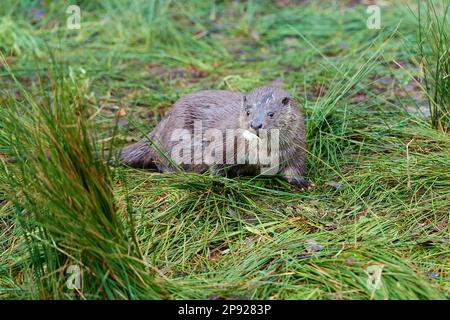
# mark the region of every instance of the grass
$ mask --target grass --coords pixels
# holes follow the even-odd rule
[[[14,154],[19,160],[16,166],[11,167],[4,163],[2,170],[2,184],[9,186],[6,194],[23,229],[23,236],[31,264],[30,268],[36,283],[31,289],[31,294],[44,299],[57,299],[74,297],[74,290],[67,292],[65,271],[71,266],[83,269],[83,290],[77,290],[75,296],[86,299],[100,296],[111,299],[124,298],[162,298],[163,292],[151,277],[134,238],[132,211],[126,212],[128,223],[118,214],[113,195],[111,175],[108,167],[97,158],[96,145],[90,134],[83,99],[79,94],[78,87],[61,77],[51,76],[57,81],[51,83],[53,90],[51,97],[45,97],[45,90],[41,91],[45,98],[39,106],[24,90],[25,100],[21,103],[11,97],[6,97],[4,104],[4,131],[8,137],[7,144],[15,146]],[[22,160],[30,152],[34,155]]]
[[[185,3],[164,1],[110,1],[106,4],[82,1],[81,30],[66,30],[63,2],[7,0],[0,11],[0,119],[0,154],[20,157],[14,165],[2,161],[0,172],[0,298],[91,299],[191,298],[308,299],[448,299],[450,291],[449,252],[450,137],[436,127],[426,113],[435,82],[421,83],[417,41],[422,44],[414,14],[416,2],[395,2],[382,9],[382,30],[367,30],[365,7],[314,1],[285,7],[282,2],[257,1],[224,3],[201,1]],[[168,175],[108,165],[96,155],[102,150],[132,141],[154,127],[175,100],[185,93],[210,88],[246,91],[275,81],[285,87],[299,102],[306,115],[309,155],[307,176],[316,186],[310,191],[299,191],[276,179],[254,178],[231,179],[191,174]],[[69,290],[66,285],[69,265],[80,265],[84,281],[81,290]],[[380,287],[370,286],[370,268],[381,270]],[[439,91],[440,101],[448,100],[448,91]],[[19,156],[34,154],[28,161]]]
[[[419,10],[418,14],[419,32],[419,40],[418,38],[420,56],[423,66],[424,80],[424,84],[426,88],[431,118],[431,123],[433,127],[446,133],[450,127],[450,105],[449,101],[450,91],[450,64],[449,60],[450,50],[448,44],[450,41],[448,29],[450,29],[450,3],[443,1],[440,2],[430,2],[422,9],[426,13],[420,12],[421,4],[418,5]]]

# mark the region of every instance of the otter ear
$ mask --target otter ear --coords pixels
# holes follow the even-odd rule
[[[247,101],[247,98],[244,94],[243,99],[243,100],[244,105]]]
[[[286,98],[283,98],[281,102],[282,102],[283,105],[287,105],[289,103],[290,99],[289,97],[284,97]]]

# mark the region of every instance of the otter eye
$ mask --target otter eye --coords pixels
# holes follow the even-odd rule
[[[274,114],[273,112],[269,112],[267,115],[271,118],[275,115]]]
[[[248,111],[246,113],[248,117],[250,115],[250,111]]]

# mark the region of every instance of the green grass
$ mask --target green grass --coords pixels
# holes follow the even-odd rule
[[[418,9],[419,38],[418,40],[420,56],[424,75],[424,84],[426,89],[431,117],[431,123],[433,127],[447,133],[450,127],[450,103],[449,99],[450,93],[450,50],[449,46],[450,38],[449,34],[450,26],[450,4],[448,1],[434,2],[426,3],[423,9],[419,4]]]
[[[417,20],[409,10],[416,10],[416,2],[395,2],[382,9],[382,30],[367,30],[365,7],[314,1],[288,7],[267,1],[232,2],[226,5],[216,1],[136,1],[80,2],[82,11],[81,30],[66,30],[66,2],[7,0],[0,10],[0,146],[1,160],[11,156],[36,155],[10,164],[2,160],[0,175],[0,299],[20,298],[69,299],[213,298],[288,299],[448,299],[450,294],[449,232],[450,184],[450,136],[435,126],[427,114],[433,82],[422,84],[417,46],[419,38]],[[299,102],[306,115],[309,154],[307,178],[316,186],[310,191],[298,191],[278,179],[252,178],[231,179],[191,174],[168,175],[108,165],[108,161],[98,161],[97,152],[132,141],[153,128],[174,101],[187,92],[211,88],[246,91],[273,81],[281,83]],[[83,275],[82,291],[70,290],[66,287],[68,265],[80,265]],[[370,267],[382,269],[379,288],[368,286]],[[448,101],[448,91],[441,90],[440,101]]]

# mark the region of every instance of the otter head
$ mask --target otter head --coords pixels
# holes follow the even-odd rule
[[[261,129],[271,130],[269,129],[279,129],[284,126],[289,115],[291,107],[292,100],[289,94],[285,91],[278,88],[259,88],[252,91],[248,94],[244,96],[240,117],[240,125],[241,129],[248,130],[258,135],[258,131]]]

